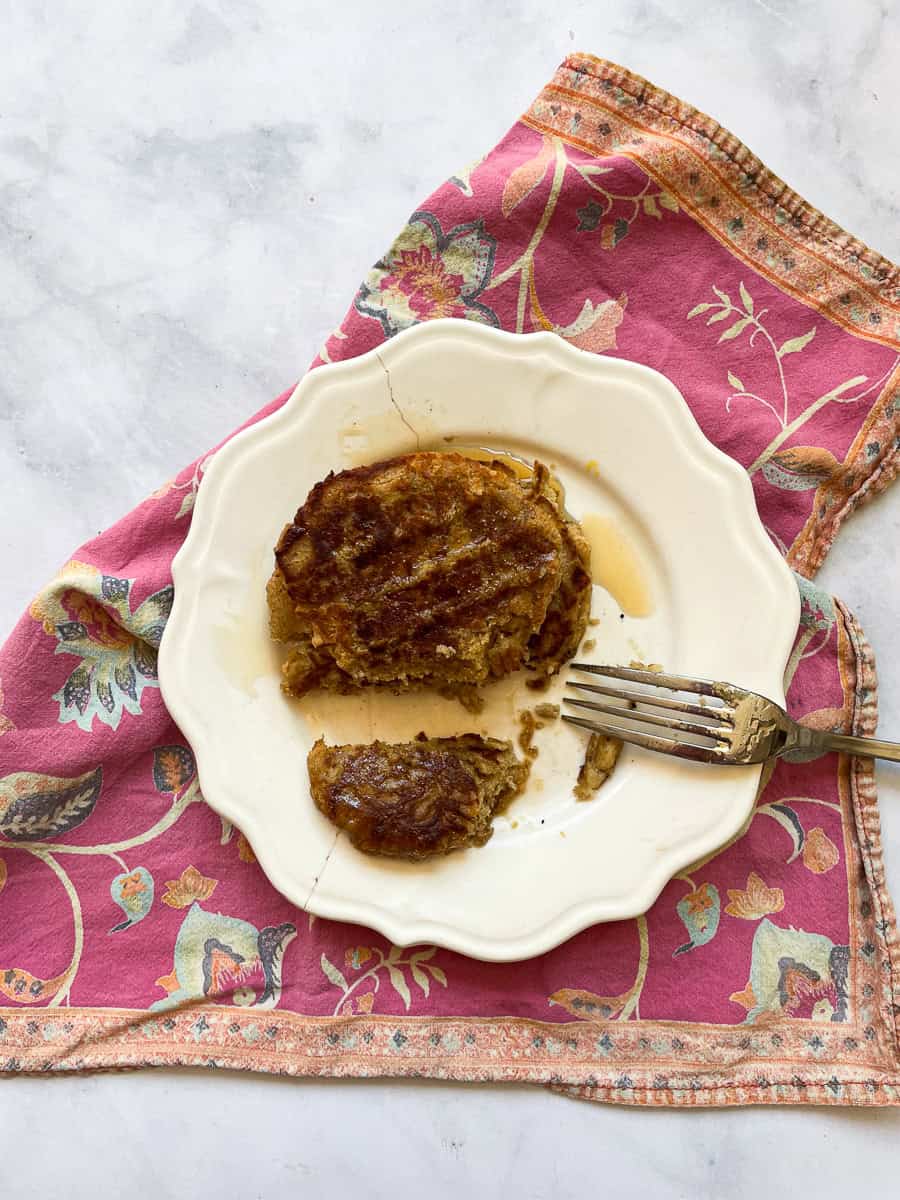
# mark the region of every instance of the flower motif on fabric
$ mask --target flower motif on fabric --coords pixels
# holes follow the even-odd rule
[[[673,953],[673,957],[686,953],[711,941],[719,928],[721,902],[718,890],[714,884],[706,882],[693,889],[678,901],[676,910],[689,935],[689,941],[679,946]]]
[[[80,661],[54,698],[59,703],[59,723],[75,722],[82,730],[90,732],[95,718],[116,730],[124,713],[141,714],[141,695],[145,687],[157,687],[157,649],[171,608],[173,592],[171,585],[159,590],[132,611],[131,594],[134,581],[103,574],[97,567],[73,561],[66,565],[53,582],[32,602],[29,612],[58,643],[54,653],[75,655]]]
[[[495,239],[485,232],[482,219],[456,226],[445,235],[437,218],[423,210],[413,215],[388,252],[373,268],[360,288],[354,303],[359,314],[379,320],[387,338],[424,320],[442,317],[464,318],[496,326],[500,323],[496,314],[478,299],[490,280],[496,248]]]
[[[259,929],[245,920],[205,911],[195,900],[184,918],[176,938],[172,971],[156,981],[168,994],[150,1007],[154,1011],[166,1010],[193,1001],[206,999],[247,1007],[274,1008],[280,1000],[282,985],[282,967],[285,950],[296,935],[297,929],[291,922]]]
[[[745,889],[727,889],[729,904],[724,908],[727,914],[745,920],[754,920],[782,910],[785,904],[784,892],[781,888],[768,887],[758,873],[750,871]]]
[[[191,865],[184,869],[178,879],[166,881],[166,891],[162,898],[162,902],[171,908],[186,908],[195,901],[202,901],[208,899],[217,886],[218,880],[203,875],[195,866]]]
[[[747,1009],[746,1024],[780,1015],[824,1022],[842,1022],[847,1019],[849,946],[835,944],[823,935],[781,928],[765,918],[759,925],[752,943],[750,977],[744,990],[731,995],[729,999]]]
[[[617,299],[606,299],[596,303],[586,298],[578,316],[568,326],[560,326],[548,321],[537,300],[536,294],[532,288],[532,317],[535,328],[548,328],[576,347],[589,352],[600,353],[616,348],[616,331],[624,317],[627,297],[624,293]]]

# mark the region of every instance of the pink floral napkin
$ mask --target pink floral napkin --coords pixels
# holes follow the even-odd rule
[[[170,561],[185,535],[205,463],[201,460],[80,551],[32,603],[0,655],[0,1068],[28,1072],[183,1063],[294,1074],[393,1075],[548,1083],[583,1097],[632,1103],[697,1105],[772,1102],[891,1104],[900,1101],[897,930],[883,875],[872,765],[836,756],[773,770],[744,832],[721,851],[672,880],[645,917],[587,930],[551,953],[521,964],[484,964],[429,946],[398,948],[366,929],[317,920],[287,904],[266,882],[244,837],[202,803],[190,750],[166,712],[157,687],[156,653],[172,600]],[[681,389],[707,436],[748,469],[764,526],[798,573],[803,613],[788,669],[790,710],[816,727],[874,732],[877,686],[871,653],[853,616],[809,582],[848,513],[897,474],[900,410],[900,272],[804,203],[718,124],[618,66],[574,55],[495,149],[425,199],[367,278],[316,362],[355,356],[415,322],[446,315],[516,330],[549,329],[585,350],[633,359],[661,370]]]

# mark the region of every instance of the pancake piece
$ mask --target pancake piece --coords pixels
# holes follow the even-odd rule
[[[414,742],[393,744],[378,741],[367,745],[328,746],[319,738],[307,757],[312,797],[319,811],[347,835],[354,846],[365,853],[421,860],[467,846],[482,846],[492,835],[492,816],[520,791],[528,778],[529,766],[518,761],[509,742],[468,734],[455,737],[430,739],[421,733]]]
[[[590,801],[610,776],[618,760],[623,744],[620,739],[603,734],[592,733],[587,743],[584,757],[573,792],[577,801]]]
[[[453,453],[422,452],[332,475],[315,487],[275,547],[276,568],[268,587],[271,636],[293,646],[283,668],[285,691],[300,696],[316,686],[345,693],[367,685],[392,688],[430,687],[471,700],[473,689],[526,665],[549,676],[574,652],[586,627],[591,593],[589,544],[564,510],[562,489],[542,464],[523,482],[503,463],[475,461]]]

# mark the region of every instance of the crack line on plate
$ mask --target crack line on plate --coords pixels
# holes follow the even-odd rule
[[[333,842],[320,867],[318,872],[314,877],[314,881],[302,907],[303,911],[308,911],[308,906],[317,888],[338,843],[342,830],[337,830],[334,835]]]
[[[421,450],[421,442],[419,434],[407,418],[396,399],[394,395],[389,368],[385,364],[380,354],[376,349],[375,356],[384,371],[390,399],[392,405],[398,414],[402,422],[413,435],[415,439],[417,452]]]

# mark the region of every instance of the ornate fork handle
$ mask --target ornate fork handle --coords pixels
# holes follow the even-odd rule
[[[855,736],[812,730],[795,723],[794,730],[789,730],[785,745],[779,756],[791,760],[800,761],[814,758],[829,752],[839,752],[900,762],[900,743],[874,738]]]

